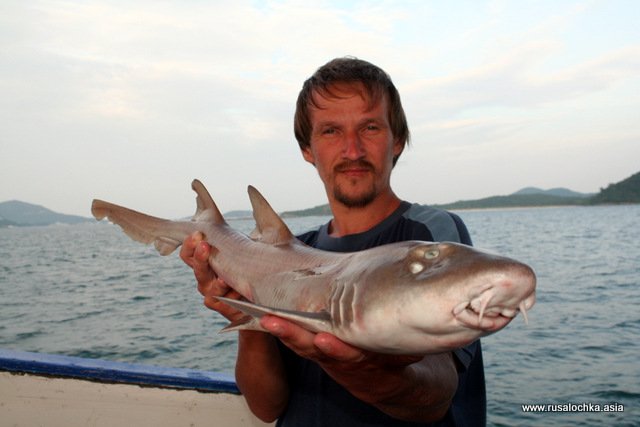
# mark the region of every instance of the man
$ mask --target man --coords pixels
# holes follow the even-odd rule
[[[327,333],[312,333],[276,316],[264,316],[260,323],[268,332],[240,331],[236,370],[237,384],[255,415],[266,421],[278,420],[280,426],[360,426],[382,425],[386,426],[423,425],[485,425],[485,395],[482,356],[479,342],[451,353],[411,357],[403,357],[377,354],[356,348]],[[305,243],[324,250],[353,251],[403,240],[448,240],[471,244],[467,230],[461,220],[455,215],[402,201],[390,187],[390,175],[409,138],[409,132],[397,90],[386,73],[370,63],[353,58],[338,58],[326,64],[305,82],[298,98],[294,128],[304,159],[315,166],[324,185],[333,215],[332,220],[318,230],[298,236]],[[186,239],[180,256],[193,269],[206,306],[233,320],[243,315],[216,299],[219,295],[239,299],[238,294],[217,278],[207,261],[211,248],[196,234]]]

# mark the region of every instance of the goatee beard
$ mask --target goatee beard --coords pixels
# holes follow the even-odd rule
[[[377,193],[374,182],[372,182],[369,188],[363,193],[353,196],[347,194],[338,183],[334,188],[334,199],[349,208],[361,208],[368,205],[375,200]],[[349,160],[336,165],[334,171],[336,175],[346,170],[354,168],[361,169],[366,169],[375,175],[375,167],[370,163],[364,160],[359,160],[353,161]],[[355,185],[355,180],[351,182]]]
[[[369,189],[366,193],[353,197],[350,196],[343,193],[340,187],[334,188],[334,198],[339,202],[345,206],[349,208],[361,208],[366,206],[372,202],[376,198],[377,193],[373,187]]]

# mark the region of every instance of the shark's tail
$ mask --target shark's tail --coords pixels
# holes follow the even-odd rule
[[[124,207],[100,200],[93,200],[91,211],[94,217],[99,220],[106,217],[115,224],[119,225],[126,234],[134,240],[147,244],[153,243],[161,255],[168,255],[181,245],[186,237],[196,231],[202,231],[197,223],[205,221],[221,224],[225,222],[223,217],[207,191],[200,181],[194,180],[191,186],[197,194],[197,207],[196,212],[191,221],[173,221],[147,215]]]

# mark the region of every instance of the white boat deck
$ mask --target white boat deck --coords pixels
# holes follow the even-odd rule
[[[0,412],[3,426],[91,426],[110,427],[141,426],[267,426],[251,414],[230,375],[185,369],[167,368],[135,364],[6,350],[0,349]]]

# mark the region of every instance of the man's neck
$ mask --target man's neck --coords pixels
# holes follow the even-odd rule
[[[331,221],[329,229],[329,235],[333,237],[337,237],[364,232],[376,226],[393,213],[399,206],[401,201],[393,192],[389,192],[387,195],[377,197],[374,201],[363,207],[348,207],[341,203],[335,200],[330,200],[330,206],[334,217]]]

